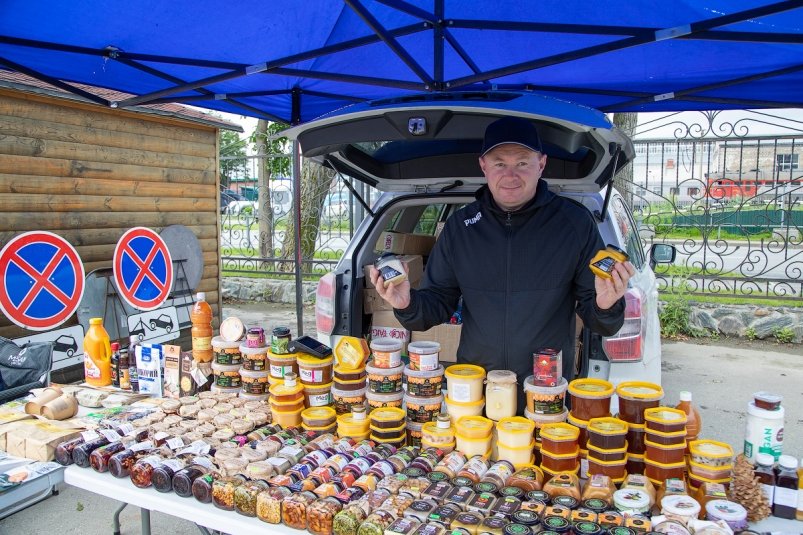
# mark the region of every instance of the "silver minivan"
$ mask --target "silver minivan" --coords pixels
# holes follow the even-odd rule
[[[503,116],[516,115],[532,121],[539,131],[548,160],[543,176],[552,191],[584,206],[595,216],[603,241],[627,252],[636,270],[626,295],[625,323],[616,335],[604,338],[577,324],[578,376],[599,377],[617,383],[628,379],[661,383],[661,348],[654,264],[673,262],[675,254],[673,246],[657,245],[646,255],[629,206],[611,184],[614,174],[635,157],[632,142],[600,112],[576,104],[526,92],[472,91],[418,95],[355,104],[287,131],[290,137],[298,140],[304,155],[346,176],[364,182],[384,192],[360,224],[335,270],[321,278],[317,289],[316,318],[318,337],[332,347],[342,335],[363,336],[370,330],[370,318],[363,309],[364,266],[373,263],[377,255],[373,248],[382,231],[433,234],[453,212],[474,200],[474,193],[485,181],[477,161],[486,125]]]

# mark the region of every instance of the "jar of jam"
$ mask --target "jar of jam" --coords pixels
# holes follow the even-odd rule
[[[268,489],[268,485],[265,481],[259,480],[252,480],[244,483],[236,487],[234,491],[234,508],[236,512],[242,515],[252,517],[256,516],[257,504],[257,498],[260,493]]]
[[[73,463],[82,468],[86,468],[90,466],[90,460],[89,458],[92,452],[99,448],[109,444],[109,440],[102,436],[99,437],[75,447],[72,454]]]
[[[110,459],[113,455],[126,449],[126,447],[120,440],[94,450],[89,456],[90,466],[97,472],[104,472],[108,471],[108,464]]]
[[[56,462],[64,466],[67,466],[73,464],[73,458],[72,460],[73,451],[76,447],[84,443],[83,437],[78,437],[71,440],[63,442],[56,447],[54,454]]]
[[[184,469],[187,464],[186,460],[178,458],[164,460],[161,465],[154,469],[151,479],[153,487],[159,492],[166,493],[173,490],[173,478],[175,474]]]
[[[244,476],[237,474],[237,475],[225,477],[219,479],[215,479],[212,486],[212,501],[215,506],[221,509],[230,511],[234,509],[234,498],[236,488],[243,484],[247,481]]]
[[[135,444],[128,448],[111,456],[108,462],[108,470],[115,478],[124,478],[130,476],[130,470],[136,462],[145,457],[152,454],[153,448],[149,440],[141,443]]]
[[[173,491],[180,497],[188,497],[192,496],[192,486],[195,480],[211,472],[215,468],[210,461],[206,460],[207,464],[200,464],[197,458],[194,463],[175,473],[173,477],[172,484]]]
[[[130,474],[130,478],[133,484],[139,488],[146,488],[151,486],[152,482],[152,475],[155,469],[162,465],[165,459],[160,455],[155,454],[144,457],[138,461],[131,467]]]
[[[213,471],[196,478],[192,484],[192,493],[196,500],[202,503],[211,503],[213,496],[213,485],[216,480],[224,477],[220,472]]]
[[[284,326],[278,326],[272,330],[270,347],[273,354],[280,355],[289,354],[289,343],[291,339],[291,333],[289,328]]]

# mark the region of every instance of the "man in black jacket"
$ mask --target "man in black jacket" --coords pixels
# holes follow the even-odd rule
[[[449,218],[428,260],[423,281],[418,290],[412,290],[407,282],[385,288],[376,269],[372,269],[371,278],[380,296],[393,306],[397,319],[409,330],[423,331],[448,320],[463,296],[463,325],[457,362],[480,365],[487,370],[506,369],[516,372],[520,386],[533,371],[533,353],[544,348],[563,350],[563,376],[571,380],[574,368],[575,311],[588,328],[602,335],[613,335],[623,325],[625,303],[623,297],[635,268],[628,262],[616,264],[611,280],[596,277],[588,266],[592,257],[605,247],[591,213],[586,208],[552,193],[540,178],[546,164],[539,136],[531,123],[521,118],[507,117],[494,122],[487,127],[479,163],[488,183],[479,189],[474,202],[462,208]]]

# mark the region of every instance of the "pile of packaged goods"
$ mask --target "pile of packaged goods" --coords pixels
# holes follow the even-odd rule
[[[394,378],[399,371],[398,377],[405,389],[405,393],[401,394],[406,415],[408,443],[418,446],[422,443],[424,425],[434,421],[441,412],[444,398],[442,391],[444,376],[444,369],[439,362],[440,345],[435,342],[423,342],[413,342],[408,345],[409,365],[401,364],[393,370]],[[369,387],[370,393],[375,389]]]
[[[337,359],[337,364],[333,370],[333,384],[331,391],[335,409],[338,415],[343,415],[349,413],[356,406],[366,407],[366,395],[368,388],[367,366],[366,361],[369,354],[369,349],[365,340],[352,337],[342,337],[334,352]]]

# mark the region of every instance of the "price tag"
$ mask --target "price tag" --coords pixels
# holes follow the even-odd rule
[[[157,432],[153,437],[154,440],[159,441],[166,439],[170,436],[168,433],[161,431],[162,432]]]
[[[133,425],[129,423],[124,423],[119,426],[119,430],[124,434],[122,435],[128,436],[134,434],[136,430],[135,429]]]
[[[100,429],[99,431],[101,435],[102,435],[111,443],[119,441],[122,437],[115,431],[111,429]]]
[[[213,464],[211,460],[205,457],[196,457],[193,459],[193,463],[201,466],[208,469],[208,470],[212,471],[217,469],[215,465]]]
[[[154,448],[153,443],[153,442],[149,440],[132,445],[130,448],[131,450],[132,451],[136,452]]]
[[[81,433],[82,438],[86,442],[91,442],[100,438],[100,436],[96,431],[92,430],[88,430]]]
[[[174,437],[167,440],[167,445],[171,450],[175,450],[184,446],[184,444],[183,440],[179,437]]]

